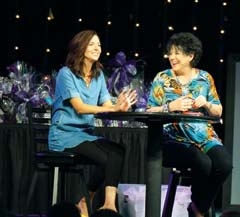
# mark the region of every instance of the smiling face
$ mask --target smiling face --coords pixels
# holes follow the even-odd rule
[[[172,70],[177,71],[183,71],[185,69],[190,67],[191,69],[191,65],[190,63],[193,58],[193,54],[186,54],[180,47],[172,46],[169,53],[168,54],[168,58],[172,68]]]
[[[94,35],[90,41],[86,49],[84,54],[85,60],[89,60],[88,61],[93,63],[94,62],[98,60],[100,56],[101,52],[101,45],[99,37],[96,35]]]

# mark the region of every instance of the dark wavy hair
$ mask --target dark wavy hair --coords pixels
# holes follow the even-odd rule
[[[195,67],[199,62],[202,56],[203,51],[202,50],[202,42],[196,36],[189,32],[179,32],[181,33],[176,33],[172,35],[168,41],[166,47],[166,51],[168,55],[172,47],[175,47],[180,50],[184,53],[188,55],[191,54],[195,55],[190,63],[192,67]]]
[[[68,52],[67,57],[65,62],[66,66],[68,66],[75,75],[79,76],[83,76],[84,55],[85,51],[86,50],[89,43],[93,36],[95,36],[95,35],[99,37],[96,31],[92,30],[85,30],[76,34],[69,43],[68,48]],[[92,68],[92,75],[93,77],[97,77],[100,73],[103,67],[101,63],[97,61],[93,63]]]

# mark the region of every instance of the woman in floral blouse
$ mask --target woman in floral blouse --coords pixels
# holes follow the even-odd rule
[[[158,73],[153,80],[148,100],[148,112],[172,112],[189,113],[197,115],[207,115],[220,117],[222,114],[222,106],[211,74],[206,71],[196,68],[197,65],[202,55],[202,44],[200,40],[191,33],[183,32],[172,35],[167,44],[167,52],[169,61],[171,68]],[[192,193],[191,198],[192,202],[189,204],[188,211],[190,217],[203,217],[208,211],[216,196],[219,189],[230,173],[232,169],[232,165],[231,158],[222,143],[221,139],[219,138],[212,125],[208,123],[187,123],[182,122],[178,123],[171,123],[164,125],[164,141],[163,154],[165,159],[175,165],[180,165],[192,168],[193,176],[191,190]]]

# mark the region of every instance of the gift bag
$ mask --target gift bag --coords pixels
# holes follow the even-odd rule
[[[118,187],[118,199],[119,213],[124,217],[145,217],[145,204],[146,186],[143,184],[119,184]]]
[[[188,216],[187,208],[189,204],[191,201],[191,194],[190,187],[188,186],[179,186],[181,185],[177,186],[177,190],[176,192],[174,204],[173,206],[172,217],[184,217]],[[162,185],[161,199],[161,211],[162,213],[163,206],[167,191],[168,186],[166,185]]]
[[[119,184],[118,187],[118,199],[119,213],[124,217],[145,217],[145,204],[146,186],[143,184]],[[191,197],[190,187],[186,186],[178,186],[175,198],[172,215],[174,217],[184,217],[188,216],[187,209],[188,204],[191,202],[190,195]],[[161,210],[162,212],[164,202],[166,195],[168,185],[162,185],[161,192]]]

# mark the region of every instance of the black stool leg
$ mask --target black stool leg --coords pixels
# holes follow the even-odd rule
[[[67,187],[67,176],[68,174],[66,170],[64,169],[66,168],[62,168],[61,173],[61,201],[63,201],[67,200],[67,189],[66,191]]]
[[[216,217],[215,208],[215,207],[213,203],[208,212],[208,213],[205,214],[204,217]]]
[[[162,217],[170,217],[172,216],[172,212],[175,198],[177,187],[179,183],[180,179],[180,174],[174,171],[172,171],[169,179],[167,191],[165,199],[162,213]]]
[[[33,175],[33,178],[32,178],[29,190],[27,197],[26,205],[25,210],[25,212],[29,212],[31,200],[32,200],[34,191],[37,183],[38,176],[38,172],[36,170]]]

